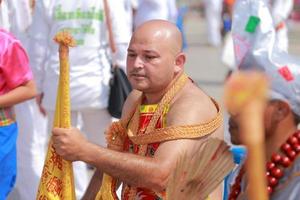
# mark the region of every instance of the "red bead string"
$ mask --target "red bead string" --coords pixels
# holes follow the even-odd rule
[[[281,154],[277,153],[272,154],[271,161],[267,162],[266,165],[266,173],[267,181],[268,185],[267,188],[269,195],[271,195],[278,184],[280,178],[282,178],[284,174],[284,169],[288,167],[292,164],[296,157],[300,152],[300,131],[298,131],[288,138],[286,142],[282,144],[280,148],[281,152]],[[241,191],[241,184],[242,178],[245,172],[245,170],[243,166],[235,180],[235,182],[231,187],[231,192],[230,192],[228,200],[236,200],[239,195]]]

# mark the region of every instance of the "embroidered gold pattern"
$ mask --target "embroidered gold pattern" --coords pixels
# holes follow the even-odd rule
[[[157,123],[157,122],[162,115],[163,112],[170,103],[171,101],[180,89],[182,89],[187,82],[188,78],[186,74],[182,74],[179,78],[175,80],[175,82],[172,86],[163,97],[159,104],[158,104],[157,108],[146,129],[146,130],[143,135],[147,135],[154,130]],[[129,124],[127,133],[130,139],[131,139],[132,136],[137,136],[139,132],[138,133],[139,121],[139,106],[138,106]],[[130,187],[126,185],[124,189],[128,191],[128,200],[134,200],[136,196],[137,191],[137,187]],[[145,142],[144,144],[139,146],[139,148],[138,155],[145,156],[145,155],[147,151],[147,146],[148,146]]]
[[[218,104],[214,101],[215,104],[218,109],[218,112],[216,117],[210,121],[209,122],[196,125],[189,125],[170,127],[156,129],[148,134],[138,135],[131,136],[130,139],[133,143],[138,144],[146,144],[165,141],[170,140],[176,139],[193,138],[197,138],[205,136],[210,134],[216,130],[220,126],[223,121]]]
[[[148,125],[145,133],[143,134],[145,135],[155,129],[155,125],[165,109],[168,108],[169,104],[173,98],[177,93],[186,83],[188,79],[187,75],[186,74],[182,74],[175,82],[173,85],[167,92],[163,97],[159,104],[158,105],[155,112]],[[138,134],[139,118],[139,108],[137,107],[133,117],[132,118],[129,124],[128,129],[128,134],[129,138]]]
[[[120,121],[116,121],[118,122],[113,122],[109,128],[106,132],[106,139],[108,144],[108,148],[111,149],[118,150],[116,151],[121,151],[123,148],[124,141],[126,136],[126,129],[125,129]]]

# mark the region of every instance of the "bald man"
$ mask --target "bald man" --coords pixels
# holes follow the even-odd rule
[[[81,160],[94,166],[98,169],[93,177],[84,199],[95,199],[96,194],[100,187],[102,172],[108,174],[123,184],[122,199],[158,199],[163,198],[169,177],[173,171],[180,155],[184,152],[190,157],[195,153],[195,149],[207,139],[215,134],[222,135],[223,131],[222,123],[212,124],[213,120],[220,118],[219,105],[197,87],[187,76],[184,72],[184,65],[187,57],[181,50],[182,39],[180,31],[172,23],[162,20],[153,20],[143,24],[134,32],[128,48],[127,63],[127,75],[134,89],[127,99],[124,106],[121,121],[113,123],[106,133],[108,148],[98,146],[87,141],[76,127],[69,129],[57,128],[53,129],[54,146],[58,154],[71,161]],[[209,127],[206,132],[190,132],[184,129],[182,125],[192,125],[195,129],[200,130],[205,122]],[[184,130],[186,134],[180,134]]]

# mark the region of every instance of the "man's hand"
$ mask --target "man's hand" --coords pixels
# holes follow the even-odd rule
[[[65,159],[71,161],[76,161],[80,159],[80,155],[81,155],[84,149],[84,146],[88,143],[86,139],[80,131],[76,128],[55,128],[52,130],[53,136],[52,135],[53,142],[53,146],[57,153]]]
[[[36,96],[36,100],[39,110],[43,116],[46,116],[46,111],[44,107],[42,106],[42,102],[44,94],[45,93],[41,93]]]

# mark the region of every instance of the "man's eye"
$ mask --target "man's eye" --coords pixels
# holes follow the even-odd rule
[[[129,52],[128,57],[136,57],[136,54],[130,53]]]
[[[156,58],[156,56],[145,55],[147,56],[144,57],[148,60],[150,60]]]

